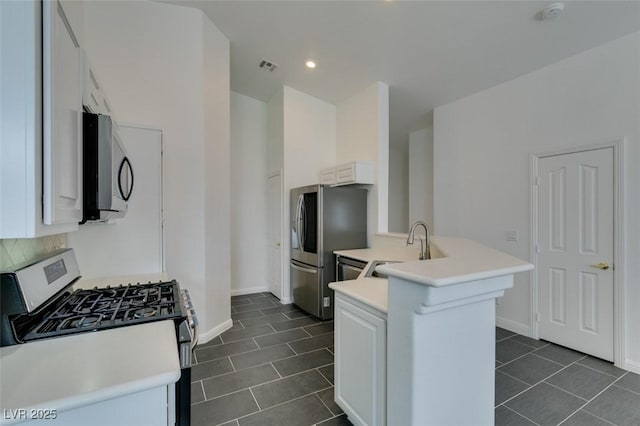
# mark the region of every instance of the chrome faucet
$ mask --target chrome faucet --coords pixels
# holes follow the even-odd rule
[[[415,230],[417,226],[423,226],[425,230],[426,236],[426,247],[422,248],[422,239],[420,239],[421,244],[421,248],[419,258],[419,260],[426,260],[431,258],[430,253],[430,231],[426,223],[422,221],[417,221],[411,226],[407,240],[407,245],[412,245],[414,242],[414,236]]]

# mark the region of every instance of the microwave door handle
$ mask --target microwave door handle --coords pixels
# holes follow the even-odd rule
[[[133,190],[134,184],[134,176],[131,164],[128,157],[124,157],[119,167],[118,178],[118,187],[122,198],[125,202],[129,200]],[[122,181],[122,175],[126,164],[128,172],[129,173],[131,182],[126,192],[123,190]]]

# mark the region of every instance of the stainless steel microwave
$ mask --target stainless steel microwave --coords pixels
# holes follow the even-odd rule
[[[125,149],[119,134],[117,125],[110,116],[85,112],[83,116],[83,219],[81,223],[89,221],[104,221],[125,216],[128,202],[133,192],[134,178],[132,165],[126,154]]]

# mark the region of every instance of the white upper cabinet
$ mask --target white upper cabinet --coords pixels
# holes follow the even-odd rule
[[[82,103],[91,113],[101,114],[110,116],[113,120],[115,119],[113,110],[100,82],[96,69],[92,66],[86,53],[82,53],[83,71],[83,84]]]
[[[50,225],[55,224],[78,223],[82,218],[82,84],[83,78],[81,53],[79,44],[62,6],[57,0],[43,2],[43,184],[44,223]]]
[[[82,211],[82,137],[81,102],[82,76],[78,42],[59,3],[55,1],[36,1],[0,2],[0,94],[0,238],[30,238],[77,230]]]
[[[320,171],[320,184],[336,186],[354,184],[375,184],[375,179],[374,166],[372,162],[364,161],[353,161],[348,163],[343,164],[333,167],[324,169]]]

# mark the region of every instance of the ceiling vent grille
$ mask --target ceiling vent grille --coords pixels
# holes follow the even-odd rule
[[[278,66],[278,65],[268,60],[264,59],[262,59],[259,64],[259,68],[273,72]]]

